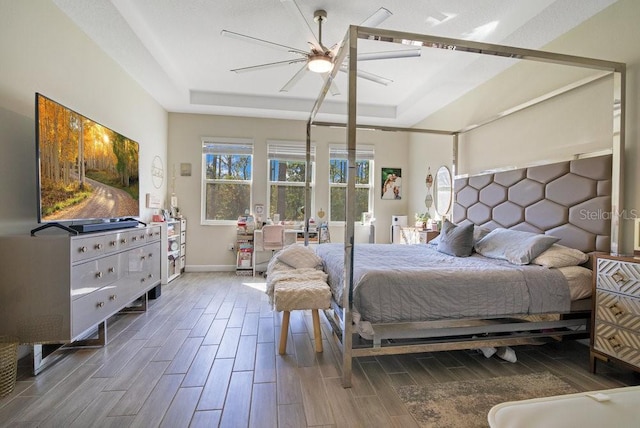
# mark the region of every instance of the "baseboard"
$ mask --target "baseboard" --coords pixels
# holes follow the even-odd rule
[[[235,271],[236,268],[235,265],[185,265],[185,272],[216,272]]]

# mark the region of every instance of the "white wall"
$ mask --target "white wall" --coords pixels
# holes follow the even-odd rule
[[[35,226],[37,220],[35,138],[35,93],[39,92],[140,143],[140,173],[141,219],[149,220],[152,212],[144,208],[144,195],[153,190],[164,196],[166,192],[166,184],[156,191],[151,182],[151,166],[154,156],[159,155],[166,164],[167,137],[167,112],[127,74],[102,51],[49,0],[1,1],[0,4],[0,136],[2,180],[0,186],[0,234],[25,233]]]
[[[536,107],[478,129],[461,138],[461,173],[474,173],[490,168],[527,164],[611,146],[612,138],[612,79],[607,79],[568,95],[548,101],[541,107]],[[636,185],[640,180],[638,138],[640,125],[638,105],[640,98],[640,50],[638,46],[640,39],[640,2],[632,0],[621,0],[546,46],[542,50],[627,63],[627,111],[624,186],[624,202],[621,213],[630,213],[640,207],[640,189]],[[421,122],[418,127],[456,130],[532,98],[564,86],[585,73],[572,73],[559,66],[542,63],[522,62]],[[632,251],[631,235],[633,228],[631,219],[623,216],[623,252]]]
[[[227,245],[235,240],[235,227],[227,225],[201,225],[201,138],[205,136],[212,137],[226,137],[249,138],[254,140],[254,167],[252,205],[262,203],[266,205],[267,191],[267,174],[266,145],[268,140],[306,141],[306,122],[189,114],[171,113],[169,117],[169,166],[170,178],[169,193],[174,191],[178,198],[180,211],[186,216],[188,222],[187,237],[187,270],[218,270],[233,269],[235,262],[234,253],[227,250]],[[408,162],[409,136],[404,133],[358,131],[358,144],[371,144],[375,145],[374,177],[375,181],[374,212],[376,219],[376,242],[388,243],[391,216],[395,214],[412,214],[409,208],[411,197],[411,168]],[[346,130],[314,126],[312,130],[312,141],[316,146],[316,180],[314,213],[321,208],[327,213],[329,206],[328,160],[328,146],[332,143],[345,143]],[[403,169],[403,198],[399,200],[380,200],[380,167],[397,167]],[[344,242],[344,227],[330,225],[332,242]],[[191,163],[193,174],[189,177],[179,176],[180,163]],[[360,242],[368,242],[368,229],[356,227],[356,232]],[[175,181],[171,178],[175,167],[176,174]]]

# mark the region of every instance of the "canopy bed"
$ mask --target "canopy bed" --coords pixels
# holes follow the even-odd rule
[[[456,178],[454,185],[453,215],[448,217],[460,228],[469,226],[493,235],[496,230],[515,230],[555,239],[545,249],[556,243],[585,252],[604,251],[617,253],[620,243],[620,222],[615,215],[593,222],[586,222],[578,216],[581,209],[620,212],[622,153],[624,146],[625,65],[620,63],[468,41],[355,26],[351,25],[336,57],[336,63],[348,62],[348,116],[345,124],[315,121],[338,67],[330,73],[312,110],[307,125],[307,163],[310,159],[311,134],[313,126],[346,126],[349,172],[355,169],[356,129],[363,127],[383,131],[421,132],[450,135],[452,139],[453,175],[457,173],[459,136],[473,129],[606,76],[613,76],[616,130],[610,154],[479,176]],[[345,232],[344,244],[322,244],[317,251],[324,263],[333,293],[332,308],[324,313],[332,326],[336,345],[342,353],[343,386],[350,387],[352,358],[359,356],[465,349],[522,344],[565,337],[584,337],[588,333],[591,304],[584,292],[571,289],[571,276],[553,269],[521,263],[509,263],[508,256],[498,260],[477,255],[463,259],[442,254],[428,245],[414,246],[413,254],[401,254],[399,249],[384,245],[354,244],[354,208],[355,174],[348,174]],[[584,79],[578,85],[570,85],[467,128],[450,131],[357,124],[357,56],[359,39],[379,41],[552,63],[603,71],[597,77]],[[419,297],[423,283],[449,282],[445,292]],[[496,289],[469,292],[469,284],[498,285]],[[310,206],[309,180],[307,176],[306,206]],[[384,264],[385,257],[395,257],[394,264]],[[375,266],[366,266],[365,259],[376,260]],[[471,304],[456,308],[461,300]],[[476,249],[483,238],[473,242]]]

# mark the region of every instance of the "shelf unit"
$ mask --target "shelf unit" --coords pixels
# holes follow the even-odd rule
[[[162,232],[162,252],[161,256],[163,261],[161,274],[162,284],[166,284],[178,277],[184,272],[186,260],[186,228],[187,226],[186,219],[174,219],[160,223]]]
[[[242,231],[238,231],[236,239],[236,275],[253,275],[253,263],[254,241],[254,237],[253,233],[246,233]]]

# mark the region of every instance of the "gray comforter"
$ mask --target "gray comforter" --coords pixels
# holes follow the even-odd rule
[[[464,258],[455,257],[440,253],[428,245],[357,244],[354,248],[354,283],[353,298],[354,310],[360,314],[362,320],[377,323],[433,320],[442,318],[485,317],[518,314],[532,314],[568,312],[570,307],[570,297],[566,279],[558,270],[531,265],[517,266],[504,261],[486,258],[477,254]],[[334,299],[342,307],[344,258],[344,244],[322,244],[317,247],[316,252],[322,258]]]

